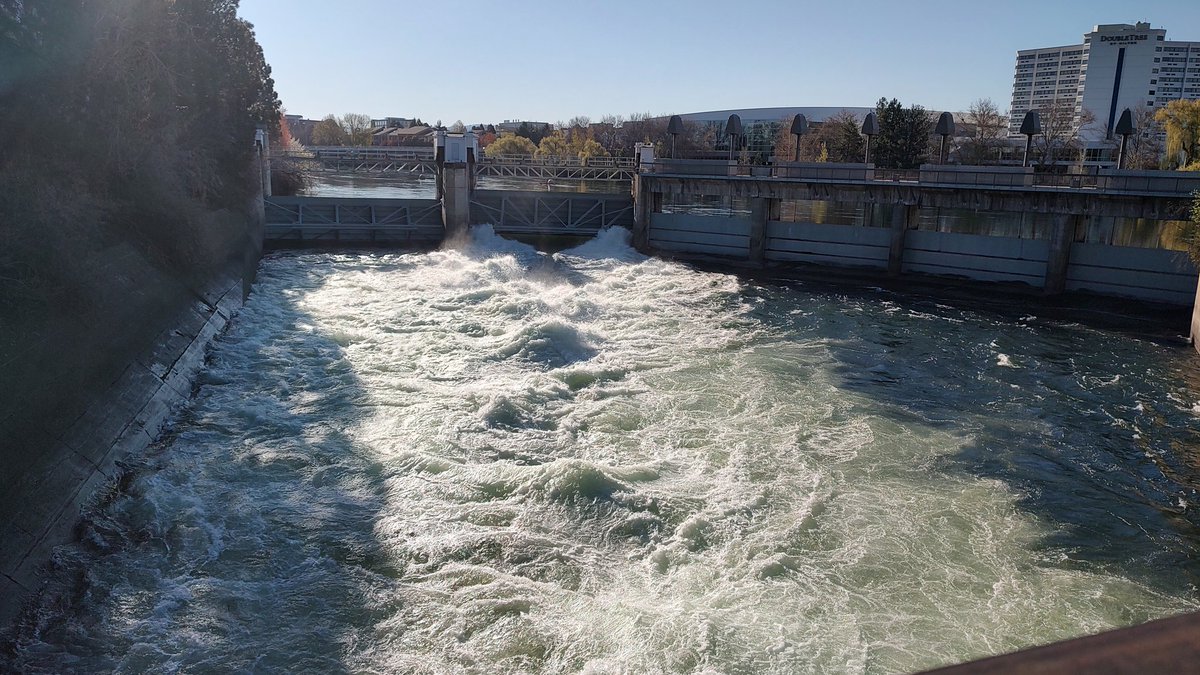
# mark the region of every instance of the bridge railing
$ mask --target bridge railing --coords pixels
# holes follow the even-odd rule
[[[331,146],[308,147],[306,151],[311,158],[337,160],[381,161],[400,160],[433,160],[435,150],[431,147],[354,147]]]
[[[1038,172],[1031,167],[939,165],[924,165],[917,169],[882,169],[869,164],[805,163],[782,162],[774,165],[747,164],[732,160],[694,159],[658,159],[652,164],[639,166],[640,172],[690,176],[757,177],[783,179],[801,179],[816,182],[847,183],[903,183],[928,186],[948,186],[1008,190],[1045,188],[1086,191],[1109,194],[1151,195],[1176,197],[1200,192],[1200,172],[1116,170],[1112,169],[1070,170],[1064,173]]]
[[[491,224],[501,233],[570,234],[593,234],[605,228],[616,226],[632,228],[634,219],[632,198],[627,195],[596,193],[564,193],[499,190],[477,190],[471,198],[471,219],[474,224]]]
[[[501,155],[495,156],[484,156],[483,161],[487,163],[500,164],[575,167],[610,168],[631,169],[635,167],[635,158],[619,157],[591,157],[584,159],[574,156]]]

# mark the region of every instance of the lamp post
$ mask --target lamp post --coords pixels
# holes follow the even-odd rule
[[[955,133],[955,124],[953,119],[953,115],[949,112],[942,112],[936,126],[935,133],[941,137],[939,157],[939,162],[944,165],[947,161],[947,139]]]
[[[678,115],[672,115],[668,121],[667,131],[671,138],[671,158],[676,159],[676,137],[684,131],[682,118]]]
[[[791,124],[790,131],[791,135],[795,137],[794,157],[794,161],[799,161],[800,145],[801,137],[808,131],[808,123],[806,117],[802,114],[796,114],[793,119]]]
[[[1036,111],[1032,110],[1027,112],[1022,122],[1020,129],[1020,133],[1027,136],[1027,140],[1023,160],[1023,167],[1029,167],[1030,159],[1030,153],[1033,136],[1041,133],[1040,114]]]
[[[866,115],[861,130],[862,134],[866,136],[865,155],[864,164],[871,164],[871,143],[873,136],[878,134],[878,124],[876,114],[872,112]]]
[[[728,119],[725,132],[730,137],[729,156],[729,160],[733,161],[735,148],[738,144],[738,140],[743,134],[743,127],[739,115],[735,114],[731,114]]]
[[[1117,166],[1118,170],[1123,169],[1125,161],[1128,140],[1129,136],[1135,132],[1135,129],[1131,110],[1127,107],[1122,113],[1115,127],[1115,132],[1122,137],[1118,158]]]

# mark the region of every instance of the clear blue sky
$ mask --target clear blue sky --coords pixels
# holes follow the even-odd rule
[[[603,2],[519,0],[495,3],[447,0],[412,2],[348,0],[241,0],[241,15],[254,25],[288,112],[313,118],[349,112],[473,123],[518,119],[551,121],[637,112],[660,114],[771,106],[870,106],[882,95],[937,110],[964,110],[975,98],[990,97],[1003,109],[1007,108],[1016,49],[1079,43],[1094,24],[1145,21],[1168,30],[1167,39],[1200,40],[1200,0],[1009,0],[1000,2],[892,0],[717,0],[607,0]]]

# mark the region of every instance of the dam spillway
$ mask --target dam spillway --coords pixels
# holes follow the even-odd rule
[[[248,303],[213,350],[196,395],[152,451],[131,460],[125,480],[84,519],[79,543],[60,550],[50,586],[18,627],[0,664],[20,671],[617,672],[903,672],[975,658],[1196,609],[1197,371],[1190,352],[1065,322],[868,291],[763,284],[643,256],[615,228],[574,249],[548,255],[477,227],[459,247],[424,253],[283,253],[266,257]]]

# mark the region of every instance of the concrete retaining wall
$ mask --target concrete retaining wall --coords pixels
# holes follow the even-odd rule
[[[650,219],[649,236],[650,246],[657,250],[686,253],[700,253],[733,257],[745,259],[749,254],[751,218],[684,214],[653,213]]]
[[[1194,301],[1197,291],[1197,271],[1184,252],[1159,249],[1134,248],[1082,243],[1074,243],[1071,248],[1066,285],[1067,290],[1085,290],[1103,294],[1130,297],[1188,306]]]
[[[155,440],[174,407],[190,397],[195,377],[203,366],[207,345],[224,329],[250,290],[262,251],[264,228],[261,196],[243,212],[221,211],[196,221],[194,258],[166,262],[137,242],[116,238],[106,246],[87,250],[89,264],[72,270],[76,291],[69,295],[43,295],[38,303],[31,302],[0,330],[0,450],[0,629],[20,613],[24,601],[41,587],[40,575],[54,548],[71,540],[84,510],[120,478],[122,459],[145,448]]]
[[[1039,287],[1044,284],[1049,254],[1049,242],[1043,240],[912,230],[906,234],[902,268],[903,272],[916,272],[939,275],[957,276],[986,281],[1016,281]]]
[[[857,267],[887,269],[891,236],[890,230],[883,228],[824,224],[769,221],[766,228],[767,238],[765,257],[767,261],[799,261],[847,267]]]
[[[82,512],[97,491],[117,479],[120,459],[145,449],[155,439],[175,405],[189,398],[195,377],[204,364],[205,350],[213,338],[222,332],[243,300],[243,279],[233,278],[216,285],[181,310],[152,344],[130,361],[111,385],[95,394],[79,416],[34,427],[3,450],[5,488],[0,500],[0,542],[0,625],[7,623],[19,612],[22,600],[37,589],[39,568],[49,558],[52,548],[69,540]]]

